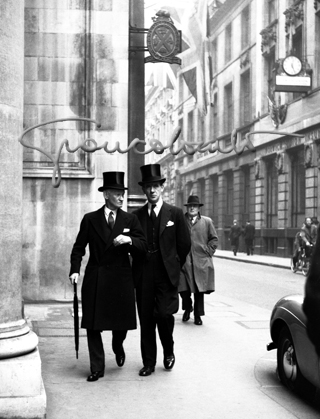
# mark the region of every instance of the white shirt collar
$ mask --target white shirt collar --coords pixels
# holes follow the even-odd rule
[[[109,209],[105,204],[104,210],[106,219],[108,220],[109,214],[112,210],[113,213],[114,219],[115,220],[117,216],[117,213],[118,209],[114,210]]]
[[[149,215],[150,215],[152,207],[152,205],[156,205],[155,206],[154,210],[157,217],[159,213],[163,204],[163,200],[161,196],[156,204],[152,204],[148,202],[148,211]]]

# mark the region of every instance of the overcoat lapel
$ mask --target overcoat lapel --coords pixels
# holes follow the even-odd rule
[[[96,216],[91,219],[93,225],[96,231],[104,242],[106,243],[110,234],[110,230],[105,219],[104,206],[96,212]]]
[[[143,207],[142,208],[142,216],[140,220],[141,226],[144,232],[147,232],[147,221],[149,216],[148,211],[148,206],[147,204]]]
[[[171,212],[166,203],[163,203],[161,213],[160,211],[161,216],[160,221],[160,227],[159,234],[161,237],[161,235],[165,229],[168,222],[170,220]]]

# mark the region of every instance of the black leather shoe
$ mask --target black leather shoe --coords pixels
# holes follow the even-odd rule
[[[104,376],[104,371],[96,371],[98,372],[93,372],[88,376],[87,381],[91,382],[96,381],[100,378]]]
[[[148,376],[152,374],[154,372],[155,368],[150,366],[145,366],[139,371],[139,375],[142,376]]]
[[[175,357],[173,353],[172,355],[165,357],[163,362],[164,364],[165,369],[169,370],[172,369],[175,363]]]
[[[125,358],[126,358],[124,350],[123,349],[122,353],[119,353],[115,355],[117,365],[120,367],[122,367],[123,366],[125,362]]]
[[[195,317],[194,322],[195,325],[202,325],[203,323],[201,319],[201,317],[197,317],[199,316]]]
[[[182,321],[186,322],[187,321],[190,319],[190,314],[193,310],[192,308],[189,310],[185,310],[184,315],[183,313]]]

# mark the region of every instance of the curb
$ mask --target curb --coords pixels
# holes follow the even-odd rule
[[[229,256],[215,254],[214,256],[218,258],[226,259],[230,260],[234,260],[240,262],[254,264],[269,266],[278,268],[287,269],[291,270],[290,266],[286,266],[272,262],[263,261],[253,260],[237,259],[233,257],[229,257]]]

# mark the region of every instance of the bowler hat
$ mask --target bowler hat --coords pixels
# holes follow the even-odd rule
[[[203,206],[203,204],[199,202],[199,197],[195,195],[191,195],[191,197],[190,195],[186,204],[183,205],[187,206],[190,205],[194,205]]]
[[[122,190],[129,189],[124,186],[124,172],[117,172],[113,171],[115,172],[104,172],[103,175],[103,186],[99,187],[98,191],[102,192],[106,189],[115,189]]]
[[[140,167],[140,169],[142,176],[142,181],[137,183],[140,185],[143,186],[145,183],[160,182],[161,184],[165,182],[166,178],[162,178],[161,173],[160,164],[151,164]]]

